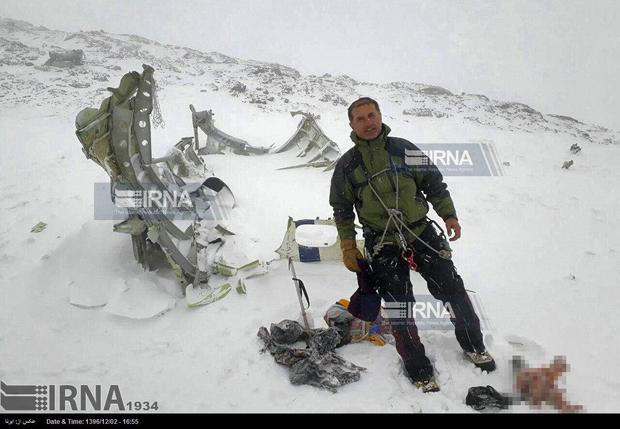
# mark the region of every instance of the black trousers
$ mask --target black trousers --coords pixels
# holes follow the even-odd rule
[[[458,274],[452,261],[444,259],[417,240],[411,245],[415,252],[414,260],[417,264],[417,271],[426,281],[429,292],[446,306],[448,302],[451,309],[451,320],[455,328],[456,338],[463,350],[481,352],[485,350],[479,320],[464,287],[463,280]],[[398,302],[413,305],[415,301],[412,284],[410,280],[410,268],[401,256],[401,249],[394,245],[385,245],[372,259],[373,276],[382,299],[386,302]],[[408,314],[406,318],[388,318],[396,344],[397,351],[403,360],[410,377],[415,381],[429,379],[433,374],[433,368],[425,353],[425,349],[418,334],[418,329],[412,314]],[[436,249],[440,249],[443,239],[437,233],[432,225],[428,225],[419,237]],[[367,238],[367,243],[370,247],[375,244]]]

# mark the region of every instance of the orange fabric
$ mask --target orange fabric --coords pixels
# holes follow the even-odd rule
[[[343,298],[343,299],[338,300],[337,303],[344,307],[344,308],[348,308],[349,304],[349,300]]]

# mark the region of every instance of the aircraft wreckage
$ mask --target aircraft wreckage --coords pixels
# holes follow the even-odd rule
[[[195,150],[199,155],[218,154],[226,153],[226,151],[241,155],[256,155],[270,153],[280,153],[294,149],[300,150],[296,157],[305,159],[305,163],[281,168],[283,169],[309,166],[316,167],[323,167],[327,170],[332,168],[341,155],[338,145],[332,140],[327,137],[317,123],[321,116],[299,111],[291,112],[292,116],[301,115],[302,117],[294,134],[283,144],[271,152],[271,148],[254,147],[246,141],[229,135],[215,127],[213,118],[214,114],[211,110],[198,112],[190,105],[194,132]],[[207,137],[205,146],[200,149],[198,129],[202,130]]]
[[[297,149],[297,157],[306,162],[286,168],[309,166],[331,168],[341,154],[337,144],[326,136],[317,124],[319,117],[303,112],[292,112],[292,116],[301,115],[301,119],[295,132],[285,143],[276,149],[256,147],[215,127],[212,110],[198,112],[190,105],[195,137],[184,137],[169,150],[167,157],[157,158],[152,157],[151,114],[155,125],[162,120],[158,108],[152,67],[143,64],[143,73],[131,72],[124,75],[118,88],[107,88],[112,94],[97,108],[85,108],[76,116],[76,133],[86,157],[101,166],[110,177],[112,202],[122,213],[122,220],[114,225],[113,231],[131,235],[134,258],[146,269],[153,269],[161,259],[165,259],[172,268],[190,306],[207,304],[225,296],[233,287],[230,283],[213,288],[208,282],[212,273],[237,278],[236,291],[245,293],[244,279],[265,273],[267,265],[257,260],[235,260],[224,256],[227,244],[234,246],[234,233],[227,228],[225,222],[235,205],[235,198],[230,188],[220,179],[212,175],[204,164],[203,157],[214,154],[230,152],[243,155],[263,155]],[[166,210],[165,204],[142,205],[142,197],[154,194],[181,195],[173,213]],[[291,234],[292,219],[282,247],[277,251],[283,258],[294,256],[295,260],[318,260],[302,258]],[[339,259],[339,253],[325,251],[323,259]],[[205,145],[200,144],[198,129],[206,135]]]

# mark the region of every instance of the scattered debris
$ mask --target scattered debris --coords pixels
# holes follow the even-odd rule
[[[394,343],[391,327],[381,314],[373,321],[365,321],[354,316],[350,311],[350,300],[342,298],[330,306],[323,317],[328,326],[336,328],[341,336],[341,340],[339,346],[357,342],[368,341],[377,346],[383,346],[387,343]]]
[[[305,163],[282,168],[283,169],[311,166],[316,167],[322,167],[326,171],[332,168],[341,155],[338,145],[332,140],[328,138],[318,125],[317,121],[320,116],[298,111],[291,112],[291,116],[302,115],[302,118],[294,134],[284,144],[272,151],[272,147],[267,148],[254,146],[242,139],[229,135],[215,126],[213,110],[208,110],[197,112],[192,104],[190,107],[194,131],[194,149],[198,155],[219,154],[229,152],[240,155],[260,155],[270,153],[281,153],[295,148],[299,150],[297,157],[306,159]],[[198,129],[202,130],[207,136],[205,145],[201,147],[198,133]]]
[[[511,402],[509,397],[501,394],[491,386],[487,385],[488,386],[477,386],[469,388],[467,394],[465,404],[478,411],[482,410],[488,407],[494,407],[500,409],[507,409]]]
[[[33,233],[39,233],[46,229],[47,225],[45,222],[38,222],[37,224],[33,226],[30,232]]]
[[[238,294],[245,295],[247,294],[247,288],[244,280],[240,278],[241,279],[238,279],[236,290]]]
[[[327,137],[319,126],[317,122],[320,116],[299,111],[290,112],[292,116],[301,115],[302,118],[293,136],[288,139],[285,143],[274,151],[276,153],[281,153],[296,147],[300,151],[296,156],[300,158],[308,158],[305,163],[293,166],[282,168],[281,169],[295,168],[307,166],[320,167],[325,167],[325,171],[332,169],[341,155],[338,145],[332,140]]]
[[[236,200],[225,182],[209,174],[200,157],[194,152],[191,137],[181,139],[166,157],[154,159],[151,152],[150,115],[154,109],[155,89],[152,66],[144,65],[143,73],[132,72],[124,75],[118,88],[110,88],[112,95],[104,100],[99,108],[84,108],[76,117],[76,134],[82,145],[86,156],[104,168],[111,180],[112,199],[116,208],[125,209],[126,219],[114,225],[114,231],[130,234],[136,260],[146,269],[153,268],[158,255],[169,263],[189,298],[187,303],[193,306],[212,302],[225,296],[231,289],[230,285],[213,287],[208,284],[211,266],[205,255],[210,251],[219,250],[232,233],[219,223],[228,220]],[[172,216],[159,205],[143,205],[143,196],[152,192],[187,196],[174,209]]]
[[[245,272],[252,273],[244,278],[250,278],[261,274],[265,272],[264,267],[258,259],[238,267],[232,265],[228,263],[222,258],[220,258],[213,264],[212,269],[214,273],[220,274],[226,277],[232,277],[236,275],[240,272]]]
[[[207,284],[196,286],[195,288],[193,284],[188,285],[185,291],[185,296],[188,307],[198,307],[213,303],[225,297],[231,291],[232,287],[229,282],[217,287]]]
[[[304,219],[295,221],[291,216],[288,219],[286,232],[281,244],[276,251],[280,256],[281,259],[288,259],[290,256],[294,261],[301,262],[312,262],[330,260],[342,260],[339,239],[333,245],[325,247],[312,247],[299,244],[296,240],[296,230],[299,225],[330,225],[335,227],[335,223],[333,219]],[[358,248],[364,248],[364,240],[357,240]]]
[[[339,387],[359,380],[361,372],[366,369],[345,360],[336,354],[335,349],[342,339],[336,328],[318,329],[305,330],[298,322],[290,320],[284,320],[277,324],[271,324],[269,332],[266,327],[259,327],[258,336],[264,343],[264,347],[260,352],[269,351],[277,363],[290,367],[289,380],[293,385],[307,384],[326,389],[335,393]],[[302,347],[293,347],[298,342],[305,342]]]
[[[573,160],[568,160],[570,161],[565,161],[562,166],[563,169],[568,169],[574,164]]]
[[[192,113],[192,121],[194,130],[195,150],[199,155],[220,154],[225,150],[240,155],[263,154],[268,152],[269,148],[254,147],[244,140],[232,136],[222,131],[215,127],[212,110],[197,112],[191,104],[190,109]],[[200,149],[198,133],[199,128],[207,135],[206,145]]]

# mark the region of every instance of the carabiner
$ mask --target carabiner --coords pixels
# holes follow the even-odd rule
[[[411,248],[407,248],[401,252],[401,257],[406,261],[409,268],[414,271],[417,271],[418,266],[416,262],[414,261],[415,253],[413,249]]]

